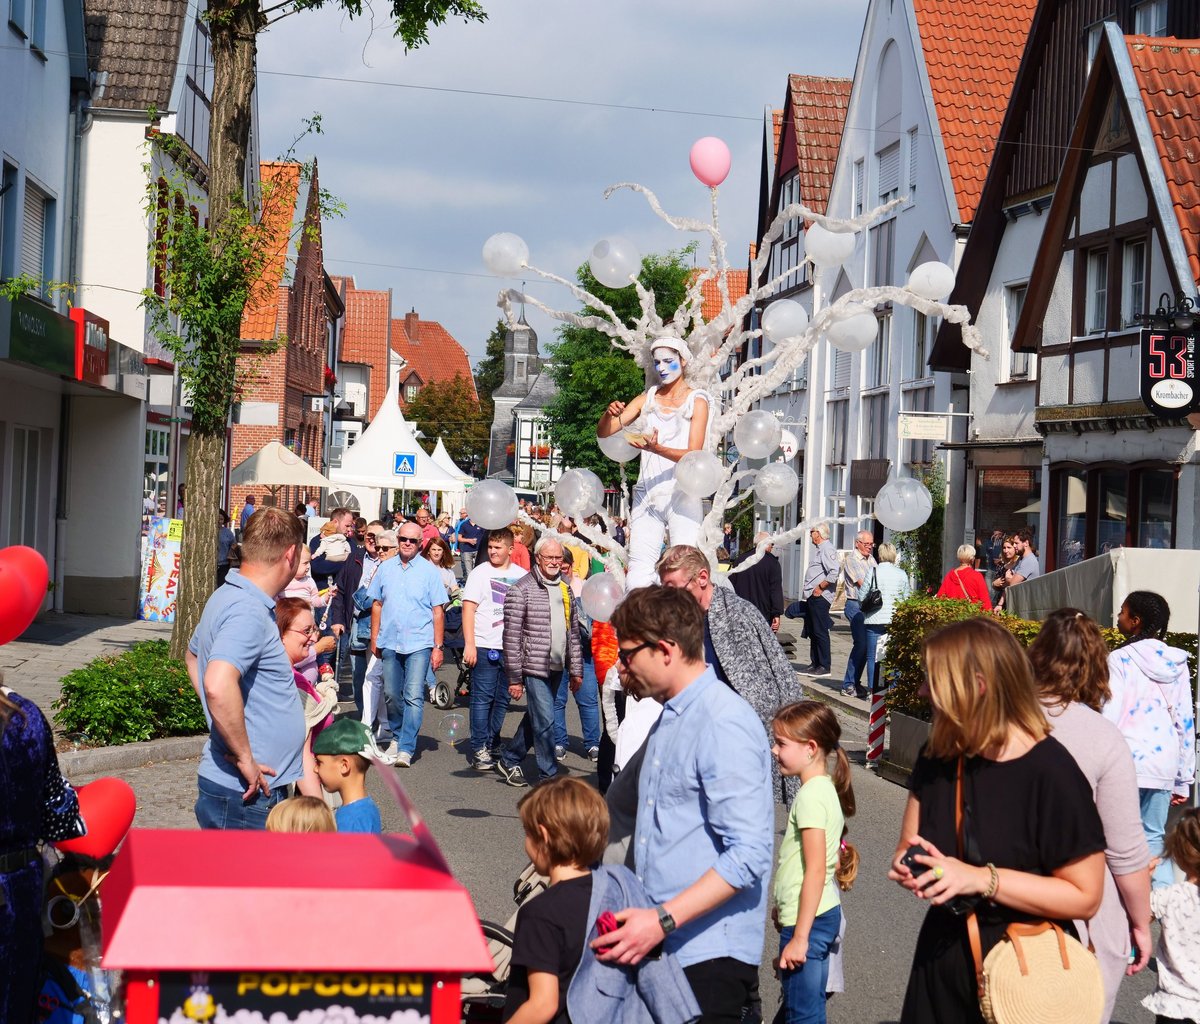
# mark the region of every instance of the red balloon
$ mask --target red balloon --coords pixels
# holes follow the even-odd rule
[[[48,567],[42,555],[34,549],[23,546],[12,546],[0,550],[0,645],[6,644],[20,635],[32,622],[41,608],[46,596],[48,577]]]
[[[77,789],[81,815],[87,828],[86,836],[55,843],[56,849],[100,861],[114,852],[129,830],[136,811],[136,798],[132,788],[126,781],[116,778],[100,778]]]

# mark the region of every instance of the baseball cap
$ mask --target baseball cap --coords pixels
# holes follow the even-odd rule
[[[334,755],[358,754],[370,760],[381,756],[381,752],[366,726],[360,721],[348,718],[341,718],[320,732],[313,741],[313,754]]]

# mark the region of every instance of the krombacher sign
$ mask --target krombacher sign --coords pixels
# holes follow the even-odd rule
[[[19,363],[72,379],[75,372],[75,324],[53,309],[27,296],[20,296],[14,303],[0,298],[0,358]]]

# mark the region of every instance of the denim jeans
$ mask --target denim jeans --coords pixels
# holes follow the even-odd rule
[[[844,675],[843,683],[861,687],[866,658],[866,628],[859,600],[847,599],[844,608],[844,617],[850,626],[852,637],[852,648]]]
[[[478,647],[476,665],[471,670],[470,693],[470,730],[472,751],[490,750],[498,744],[509,704],[508,681],[504,666],[502,651],[495,651],[499,658],[494,662],[488,657],[490,650]]]
[[[583,681],[581,687],[574,695],[580,718],[582,735],[585,749],[589,751],[600,744],[600,718],[597,681],[593,662],[589,660],[583,663]],[[555,692],[555,745],[567,748],[569,740],[566,724],[566,709],[569,693],[569,678],[567,672],[563,672]]]
[[[832,623],[830,610],[831,604],[822,596],[810,596],[807,600],[807,625],[809,632],[811,660],[813,665],[826,669],[831,668],[830,631]]]
[[[383,668],[385,698],[389,725],[402,753],[414,754],[418,735],[422,722],[426,689],[426,677],[433,649],[425,648],[406,654],[386,649],[380,651]]]
[[[1139,795],[1141,818],[1151,857],[1162,858],[1152,874],[1151,883],[1153,888],[1160,888],[1174,884],[1174,871],[1172,863],[1163,857],[1164,837],[1172,792],[1168,790],[1163,790],[1139,788]]]
[[[868,688],[873,688],[875,684],[876,658],[879,638],[886,635],[888,630],[888,625],[884,624],[866,625],[866,664],[867,684]],[[881,679],[880,684],[881,688],[886,688]]]
[[[823,1024],[826,1020],[826,989],[828,977],[830,949],[838,937],[841,919],[841,907],[835,907],[815,918],[810,933],[806,962],[798,968],[780,971],[781,999],[784,1006],[780,1024]],[[783,927],[780,933],[780,951],[791,940],[795,932],[794,926]]]
[[[234,830],[265,830],[267,814],[273,806],[287,797],[287,786],[274,787],[268,797],[257,792],[248,802],[242,799],[243,790],[233,790],[201,777],[198,780],[198,795],[194,809],[198,825],[203,829]]]
[[[504,765],[510,768],[521,764],[531,746],[534,750],[537,764],[543,779],[553,778],[557,773],[557,764],[554,754],[554,693],[551,680],[527,675],[524,679],[524,687],[527,709],[515,734],[502,751],[501,760]]]

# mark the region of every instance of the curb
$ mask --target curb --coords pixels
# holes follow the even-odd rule
[[[870,715],[870,706],[856,698],[852,700],[844,698],[837,692],[821,685],[818,681],[797,670],[798,677],[802,680],[804,688],[804,698],[818,701],[859,720],[869,721]]]
[[[134,743],[111,747],[70,751],[59,754],[58,761],[63,774],[69,778],[75,776],[97,775],[140,767],[148,763],[180,760],[198,757],[208,739],[206,734],[195,736],[175,737]]]

